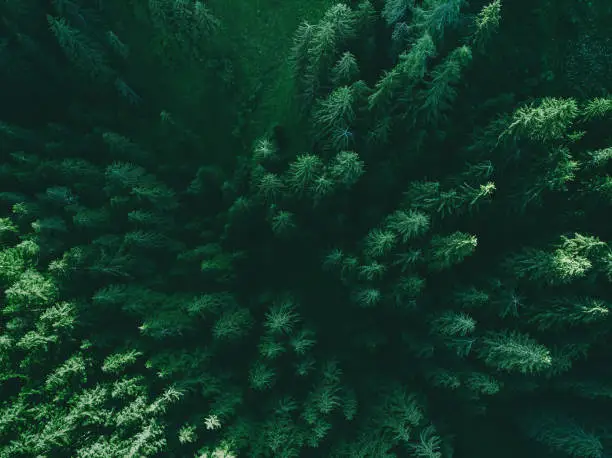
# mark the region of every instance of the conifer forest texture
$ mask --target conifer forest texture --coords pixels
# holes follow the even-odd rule
[[[0,0],[0,458],[296,458],[612,458],[612,0]]]

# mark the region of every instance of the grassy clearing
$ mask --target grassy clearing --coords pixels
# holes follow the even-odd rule
[[[291,76],[285,64],[292,44],[293,34],[300,23],[304,20],[315,22],[321,18],[328,7],[337,2],[330,0],[209,0],[210,7],[223,23],[223,33],[236,58],[238,85],[236,90],[240,92],[244,105],[241,134],[244,144],[249,143],[277,121],[288,119],[292,109],[293,89]]]

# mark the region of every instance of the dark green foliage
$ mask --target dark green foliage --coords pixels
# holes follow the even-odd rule
[[[80,70],[94,80],[100,79],[102,80],[110,78],[110,70],[106,65],[105,59],[102,53],[87,42],[87,38],[77,29],[70,26],[65,18],[58,18],[48,15],[47,18],[51,30],[68,59]]]
[[[226,32],[215,1],[155,0],[125,2],[53,1],[45,7],[29,0],[0,2],[0,79],[16,93],[2,95],[0,137],[0,457],[237,457],[428,458],[516,456],[605,458],[612,447],[610,345],[612,234],[607,218],[612,200],[612,100],[602,74],[609,65],[611,8],[596,2],[413,0],[331,3],[316,22],[298,25],[288,63],[300,116],[282,117],[268,131],[230,143],[250,117],[264,90],[245,103],[229,128],[215,133],[220,105],[163,93],[171,84],[224,95],[213,75],[237,56],[213,57]],[[31,101],[45,92],[51,111],[33,109]],[[193,122],[185,113],[193,102],[204,115]],[[226,137],[213,152],[208,136]],[[6,65],[28,76],[19,84]],[[562,31],[546,44],[533,39],[551,36],[555,27]],[[273,15],[273,7],[261,1],[261,14]],[[249,79],[236,72],[236,85]]]

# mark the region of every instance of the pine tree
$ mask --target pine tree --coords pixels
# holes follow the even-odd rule
[[[428,33],[438,40],[443,40],[445,29],[455,26],[459,20],[461,9],[466,3],[464,0],[424,0],[422,6],[414,8],[414,28],[419,31],[424,31]]]
[[[587,431],[574,421],[566,417],[545,413],[529,418],[527,424],[528,434],[536,440],[546,445],[554,451],[562,452],[573,457],[579,457],[598,458],[604,456],[604,448],[600,438],[594,434]]]
[[[493,2],[484,6],[476,18],[476,30],[472,38],[474,48],[482,52],[490,40],[492,35],[497,32],[501,19],[501,0],[494,0]]]
[[[477,240],[476,236],[460,232],[456,232],[447,236],[437,235],[431,238],[431,243],[429,267],[433,270],[439,270],[448,268],[460,262],[466,257],[473,253],[477,245]]]
[[[348,86],[341,86],[329,94],[326,98],[319,101],[313,112],[314,125],[321,136],[330,135],[333,131],[350,127],[355,118],[354,95],[352,87]]]
[[[337,86],[350,85],[358,79],[359,73],[359,67],[355,55],[349,51],[345,51],[331,70],[331,81]]]
[[[381,12],[381,16],[385,19],[386,23],[390,26],[406,19],[414,5],[414,0],[385,0],[384,6]]]
[[[106,63],[105,57],[79,30],[70,26],[65,18],[57,18],[47,14],[47,19],[50,29],[55,36],[60,46],[67,57],[75,67],[90,77],[91,79],[99,81],[106,81],[110,79],[112,73]]]
[[[515,140],[523,138],[540,142],[549,142],[562,139],[579,115],[579,109],[576,101],[572,99],[549,98],[545,98],[538,104],[530,104],[516,110],[513,115],[512,121],[504,130],[500,135],[500,139],[510,136]]]
[[[541,372],[550,367],[552,363],[551,351],[529,336],[516,331],[502,331],[489,333],[483,340],[478,353],[487,365],[491,366],[500,370],[525,374]]]
[[[456,97],[457,93],[454,87],[460,80],[462,71],[472,59],[472,53],[470,48],[465,45],[454,50],[446,57],[444,61],[432,70],[432,79],[424,96],[424,101],[421,108],[425,113],[426,119],[430,122],[437,122],[444,117],[444,113],[451,107],[451,104]]]

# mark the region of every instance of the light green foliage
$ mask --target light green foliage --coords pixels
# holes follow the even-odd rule
[[[86,381],[87,377],[87,369],[86,362],[82,355],[78,354],[74,354],[45,379],[45,388],[49,391],[57,393],[64,391],[71,386],[71,381],[77,378],[82,383]]]
[[[51,280],[46,278],[37,271],[30,269],[22,273],[20,277],[11,287],[7,288],[5,292],[7,304],[4,312],[41,312],[58,298],[59,292],[57,287]]]
[[[288,183],[294,192],[301,194],[303,193],[313,186],[315,180],[319,175],[323,168],[323,162],[317,155],[311,154],[301,154],[289,165],[288,176]]]
[[[439,200],[440,192],[440,183],[432,181],[414,181],[409,184],[409,188],[404,194],[406,205],[415,210],[425,210],[425,211],[434,209],[439,212],[440,204]]]
[[[558,192],[564,192],[568,190],[568,184],[572,183],[576,179],[576,175],[579,170],[579,164],[572,156],[568,148],[563,147],[552,149],[545,159],[539,159],[547,168],[546,172],[539,177],[533,180],[529,188],[523,190],[521,197],[523,210],[531,203],[541,204],[542,195],[547,191]]]
[[[28,202],[21,202],[15,203],[12,207],[12,212],[15,218],[18,222],[27,221],[32,221],[39,215],[41,211],[40,207],[36,203]]]
[[[500,135],[500,139],[504,138],[509,136],[516,140],[521,139],[527,139],[539,142],[549,142],[562,139],[579,115],[579,109],[576,101],[572,99],[551,98],[547,97],[537,104],[535,103],[529,104],[516,110],[513,115],[511,122]]]
[[[476,321],[468,315],[464,313],[459,313],[450,311],[446,311],[439,316],[432,320],[431,325],[432,332],[444,336],[465,336],[474,332],[476,325]]]
[[[311,193],[315,202],[316,203],[332,194],[336,188],[336,182],[333,180],[325,172],[316,178],[311,188]]]
[[[133,349],[120,353],[115,353],[110,355],[106,357],[101,368],[103,372],[107,372],[115,374],[119,374],[127,368],[135,363],[138,357],[142,356],[142,352]]]
[[[295,309],[295,304],[291,298],[285,298],[277,301],[270,309],[266,316],[265,323],[264,325],[268,331],[274,334],[290,334],[294,327],[299,322],[299,316]]]
[[[195,425],[185,424],[180,428],[178,439],[181,444],[190,443],[194,443],[197,439],[196,427]]]
[[[582,114],[585,119],[589,121],[595,119],[603,118],[612,112],[612,98],[604,98],[600,97],[598,98],[594,98],[588,101],[586,105],[583,109],[583,113]]]
[[[484,6],[476,18],[476,30],[472,38],[474,47],[480,51],[483,51],[494,33],[498,30],[501,18],[501,0],[494,0],[494,1]]]
[[[397,241],[397,237],[393,232],[376,228],[370,231],[364,242],[364,253],[370,257],[381,257],[388,254],[396,245]]]
[[[354,300],[360,307],[364,308],[368,308],[376,306],[382,299],[382,295],[379,289],[373,288],[363,288],[358,290],[354,294]]]
[[[260,163],[264,163],[267,161],[271,161],[277,158],[278,149],[274,143],[268,137],[262,137],[256,140],[253,150],[253,157],[256,162]]]
[[[315,333],[311,330],[307,328],[300,330],[291,337],[290,344],[294,352],[298,355],[304,355],[316,344]]]
[[[276,377],[275,371],[271,368],[267,366],[264,362],[258,361],[253,365],[250,371],[249,376],[249,381],[252,388],[258,391],[261,391],[269,389],[274,385]]]
[[[552,359],[550,351],[534,339],[525,334],[514,331],[502,331],[500,332],[492,332],[484,338],[478,351],[479,356],[483,359],[486,364],[500,370],[525,374],[541,372],[548,369],[552,363]]]
[[[315,33],[313,37],[312,48],[309,50],[314,66],[331,57],[338,46],[346,40],[354,35],[356,23],[353,13],[349,7],[342,3],[337,3],[326,11],[324,17],[317,26]]]
[[[355,55],[349,51],[345,51],[335,64],[331,71],[332,76],[331,77],[333,83],[337,86],[349,85],[357,80],[359,75],[359,67]]]
[[[275,336],[271,335],[264,335],[262,338],[258,347],[260,355],[264,358],[271,360],[275,359],[281,356],[286,350],[282,343],[276,340]]]
[[[57,342],[56,336],[48,336],[43,334],[36,330],[37,331],[29,331],[16,342],[16,347],[19,349],[31,354],[45,353],[49,351],[51,344]],[[22,363],[23,368],[24,367],[33,363],[32,360],[25,359]]]
[[[411,437],[411,433],[423,420],[426,414],[419,403],[415,393],[410,393],[401,388],[397,388],[388,394],[381,406],[381,412],[385,417],[380,425],[384,431],[389,433],[398,440],[408,443]]]
[[[608,244],[604,242],[596,236],[584,235],[576,232],[570,237],[564,235],[560,237],[561,241],[559,247],[569,253],[576,255],[580,255],[588,257],[592,259],[610,253],[611,249]]]
[[[443,369],[436,369],[432,371],[426,372],[425,376],[430,384],[434,386],[439,388],[451,390],[457,390],[461,385],[461,381],[458,376],[450,371]]]
[[[498,393],[502,389],[503,385],[500,381],[497,380],[493,377],[484,373],[475,372],[468,375],[466,379],[465,384],[471,389],[480,394],[489,395],[493,395]]]
[[[194,298],[194,299],[188,302],[186,309],[189,314],[195,316],[200,316],[213,315],[225,308],[230,308],[237,305],[234,298],[230,293],[225,292],[223,293],[205,294]]]
[[[148,369],[156,371],[156,377],[163,379],[168,379],[179,378],[182,374],[188,378],[195,376],[199,379],[206,380],[209,385],[209,389],[213,389],[219,383],[212,377],[202,372],[202,368],[207,367],[210,362],[211,352],[206,348],[200,348],[193,351],[183,350],[176,352],[165,350],[151,356],[145,364]],[[120,386],[128,388],[135,393],[136,391],[132,386],[132,379],[122,379]]]
[[[244,308],[235,308],[237,309],[225,311],[216,322],[213,327],[212,332],[214,338],[221,341],[226,340],[232,340],[239,339],[247,333],[252,325],[252,317],[248,310]]]
[[[540,311],[536,311],[533,316],[529,318],[529,322],[536,324],[539,330],[556,329],[561,329],[594,323],[607,320],[610,312],[610,305],[604,301],[596,298],[569,298],[559,298],[551,301],[547,304],[546,308]]]
[[[231,447],[227,445],[223,445],[209,450],[204,451],[200,450],[196,456],[198,458],[237,458],[237,456],[231,451]]]
[[[436,122],[444,117],[444,113],[449,110],[453,101],[457,97],[457,92],[454,86],[459,82],[464,69],[472,59],[472,53],[470,48],[465,45],[456,49],[449,54],[442,63],[433,69],[432,74],[432,79],[428,86],[424,96],[424,101],[421,108],[425,113],[426,118],[430,122]]]
[[[587,152],[588,156],[588,160],[585,165],[590,168],[601,168],[605,166],[608,162],[612,160],[612,147],[607,147],[609,148],[605,148]]]
[[[441,439],[437,434],[434,425],[429,425],[419,432],[419,436],[418,443],[414,444],[410,444],[410,448],[412,451],[412,455],[419,458],[442,458],[441,445]]]
[[[465,184],[461,187],[462,200],[468,202],[468,209],[471,210],[480,206],[484,202],[490,201],[490,198],[497,188],[493,182],[488,182],[475,187]]]
[[[279,176],[270,172],[268,172],[258,177],[256,184],[258,194],[268,203],[272,203],[279,199],[285,190],[285,185]]]
[[[367,280],[371,281],[375,279],[379,279],[384,276],[384,274],[387,269],[385,265],[380,263],[376,261],[373,261],[370,263],[359,267],[359,276]]]
[[[305,377],[315,370],[316,361],[311,357],[307,357],[299,360],[294,366],[295,374],[299,377]]]
[[[313,111],[313,120],[315,128],[321,137],[331,134],[335,130],[348,129],[355,118],[354,97],[353,88],[350,86],[341,86],[333,91],[325,98],[320,100]]]
[[[308,395],[305,404],[302,416],[311,429],[313,436],[311,436],[312,446],[316,446],[322,438],[326,436],[328,431],[331,426],[327,421],[327,417],[338,411],[341,407],[341,399],[340,395],[342,370],[338,366],[337,361],[326,361],[322,367],[319,381]]]
[[[551,252],[537,249],[525,248],[522,252],[512,256],[507,263],[508,266],[517,278],[525,278],[532,281],[539,281],[550,284],[565,284],[584,277],[592,267],[592,262],[586,257],[558,248]]]
[[[326,254],[323,260],[323,268],[326,270],[336,270],[341,268],[343,260],[345,256],[344,252],[338,248],[334,248]]]
[[[38,219],[31,224],[32,228],[34,232],[43,235],[54,236],[58,237],[58,233],[68,232],[68,228],[63,218],[59,217],[50,217],[48,218]]]
[[[137,398],[145,394],[146,390],[144,383],[144,376],[136,376],[134,377],[125,377],[114,381],[111,391],[111,397],[114,399],[119,399],[123,400],[131,398]]]
[[[37,322],[37,328],[46,333],[54,333],[69,334],[75,326],[77,319],[77,309],[75,304],[67,302],[60,302],[52,305],[44,310],[40,315]]]
[[[434,56],[436,52],[436,48],[431,35],[429,33],[425,33],[419,37],[409,51],[401,54],[397,65],[383,75],[376,84],[373,92],[368,99],[368,106],[370,110],[388,108],[392,103],[400,90],[405,94],[416,84],[422,79],[426,72],[428,60]]]
[[[430,217],[426,214],[418,211],[410,210],[398,210],[388,217],[387,220],[386,228],[391,230],[401,237],[402,242],[405,243],[411,239],[418,237],[426,233],[430,228]]]
[[[69,416],[69,421],[81,424],[85,426],[93,425],[102,426],[110,426],[112,422],[112,410],[103,408],[108,396],[108,390],[104,387],[98,385],[92,388],[86,388],[70,400],[69,404],[71,408]]]
[[[267,452],[279,456],[284,456],[291,457],[295,456],[299,448],[304,442],[303,431],[299,430],[292,417],[292,415],[297,408],[297,404],[291,397],[282,397],[278,403],[278,407],[275,407],[269,418],[262,427],[259,436],[262,441],[261,448]]]
[[[134,458],[144,456],[154,456],[165,448],[167,444],[166,439],[163,437],[164,433],[162,426],[154,420],[144,426],[131,440],[133,441],[131,445],[127,450],[125,454],[126,458]]]
[[[587,189],[592,192],[601,195],[607,202],[612,202],[612,177],[608,176],[603,177],[598,177],[593,180],[587,185]]]
[[[409,250],[405,252],[401,253],[397,255],[397,259],[393,264],[401,267],[401,271],[404,272],[411,270],[418,262],[422,260],[423,251],[419,249],[415,249],[413,250]]]
[[[23,255],[23,252],[16,247],[6,248],[0,251],[0,281],[4,287],[5,286],[14,283],[26,269],[28,264],[28,258]]]
[[[358,154],[352,151],[341,151],[333,157],[328,167],[328,172],[331,178],[345,187],[350,187],[354,185],[365,172],[364,167],[364,162],[360,159]]]
[[[304,20],[297,28],[293,37],[293,44],[290,55],[290,60],[294,78],[299,78],[303,77],[309,65],[310,60],[309,55],[309,49],[312,45],[313,38],[316,30],[316,26]]]
[[[305,21],[299,26],[294,36],[294,43],[290,58],[294,76],[297,80],[300,93],[307,107],[316,99],[319,94],[322,84],[332,77],[332,67],[336,62],[342,46],[357,33],[358,17],[350,7],[342,3],[336,3],[329,8],[322,19],[316,24],[311,24]]]
[[[156,340],[163,340],[169,337],[174,337],[183,335],[191,326],[191,321],[180,309],[166,306],[159,310],[152,311],[145,315],[147,317],[138,328],[143,336],[151,337]]]
[[[342,3],[337,3],[326,11],[323,19],[319,27],[322,29],[329,28],[336,35],[338,40],[342,40],[351,36],[354,32],[355,23],[352,12],[348,6]],[[325,47],[325,45],[322,41],[317,43],[315,39],[315,46]]]
[[[437,235],[432,237],[429,258],[430,258],[429,265],[430,269],[435,270],[439,270],[448,268],[455,264],[460,263],[466,257],[470,255],[475,251],[477,244],[477,237],[473,235],[457,231],[447,236],[443,236]]]
[[[178,402],[182,398],[184,397],[185,393],[179,389],[173,386],[169,386],[149,405],[146,411],[154,414],[165,413],[170,406]]]

